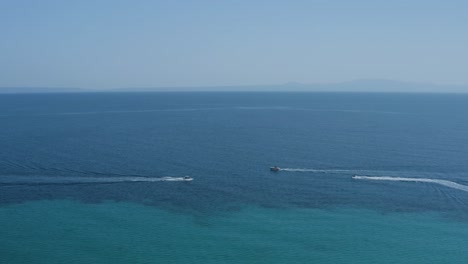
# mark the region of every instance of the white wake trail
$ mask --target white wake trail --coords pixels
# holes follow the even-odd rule
[[[357,171],[355,170],[335,169],[317,169],[299,168],[280,168],[280,171],[300,172],[308,172],[327,173],[352,173]]]
[[[379,176],[362,176],[356,175],[352,177],[353,179],[364,180],[390,181],[412,182],[421,182],[438,184],[443,186],[468,192],[468,186],[464,185],[454,182],[446,180],[435,179],[423,178],[411,178],[401,177]]]
[[[139,176],[119,177],[63,177],[41,176],[0,176],[0,184],[5,185],[25,185],[32,184],[30,185],[43,184],[89,184],[112,183],[125,183],[148,182],[153,182],[176,181],[191,181],[192,177],[188,179],[183,177],[143,177]]]

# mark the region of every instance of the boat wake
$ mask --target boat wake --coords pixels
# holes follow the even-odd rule
[[[403,175],[425,176],[428,178],[434,176],[439,177],[443,177],[444,173],[433,172],[415,171],[400,171],[384,170],[362,169],[327,169],[305,168],[280,168],[279,171],[294,172],[309,172],[313,173],[334,174],[340,174],[363,175],[387,176],[392,177],[400,177]],[[461,173],[456,173],[459,174]]]
[[[467,192],[468,192],[468,186],[464,185],[454,182],[446,180],[437,179],[421,178],[411,178],[401,177],[379,176],[362,176],[356,175],[352,177],[353,179],[364,180],[388,181],[410,182],[417,182],[432,183],[437,184],[451,188],[461,190]]]
[[[87,184],[101,184],[124,183],[152,182],[160,182],[171,181],[175,182],[192,181],[193,179],[187,176],[185,177],[144,177],[140,176],[136,177],[75,177],[41,176],[0,176],[0,185],[64,185]]]
[[[443,173],[426,172],[404,171],[386,171],[358,169],[323,169],[301,168],[282,168],[278,171],[295,172],[308,172],[312,173],[333,174],[353,174],[352,178],[359,180],[391,181],[408,182],[417,182],[430,183],[439,185],[463,191],[468,193],[468,186],[451,181],[447,180],[428,178],[404,177],[399,176],[402,175],[434,177],[443,177]],[[360,176],[363,174],[377,175],[375,176]],[[461,177],[461,175],[465,176],[466,174],[462,173],[458,173]]]
[[[317,169],[299,168],[281,168],[280,171],[299,172],[306,172],[325,173],[355,173],[357,170],[336,169]]]

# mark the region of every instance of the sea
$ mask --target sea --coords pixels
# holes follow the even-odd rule
[[[129,92],[124,93],[24,94],[0,95],[0,263],[169,263],[329,263],[406,263],[468,263],[468,94],[243,92]],[[277,173],[269,170],[273,165],[281,168]],[[183,176],[191,176],[193,181],[184,181]]]

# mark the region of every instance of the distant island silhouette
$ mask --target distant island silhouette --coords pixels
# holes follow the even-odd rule
[[[327,83],[313,83],[309,84],[296,82],[289,82],[281,84],[259,85],[237,85],[203,86],[170,86],[148,87],[133,87],[109,89],[59,88],[37,87],[0,87],[0,94],[35,93],[69,93],[92,92],[189,92],[284,92],[396,92],[400,93],[403,92],[416,93],[420,92],[437,93],[468,93],[468,86],[426,83],[418,83],[379,79],[362,79],[345,82]]]

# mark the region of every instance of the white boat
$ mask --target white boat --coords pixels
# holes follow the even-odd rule
[[[159,179],[162,181],[192,181],[193,179],[193,178],[189,176],[186,176],[182,177],[163,177]]]
[[[192,177],[188,176],[184,176],[183,179],[183,181],[191,181],[194,179]]]

